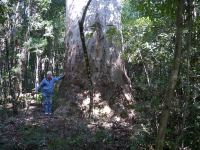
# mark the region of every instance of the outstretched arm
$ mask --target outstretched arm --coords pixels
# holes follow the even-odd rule
[[[66,74],[63,75],[58,77],[54,77],[54,80],[57,81],[64,79],[65,75]]]
[[[63,75],[59,77],[60,79],[58,80],[60,80],[64,79],[65,75],[66,74]]]

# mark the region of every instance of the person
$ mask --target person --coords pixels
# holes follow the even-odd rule
[[[41,89],[42,96],[44,103],[43,102],[44,106],[44,109],[45,115],[51,115],[52,113],[52,99],[54,91],[54,84],[58,81],[64,78],[66,76],[64,75],[63,75],[59,77],[54,77],[52,76],[52,72],[50,71],[47,72],[47,77],[42,80],[38,87],[35,88],[35,93],[38,93]]]

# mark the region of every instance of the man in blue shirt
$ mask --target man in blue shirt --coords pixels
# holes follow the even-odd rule
[[[44,102],[44,108],[45,114],[50,114],[51,116],[52,112],[52,98],[54,91],[54,84],[58,81],[64,78],[65,75],[58,77],[54,77],[53,78],[52,73],[53,72],[49,71],[47,73],[47,78],[44,78],[36,89],[35,88],[36,94],[40,89],[41,91]]]

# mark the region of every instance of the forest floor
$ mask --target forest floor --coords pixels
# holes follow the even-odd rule
[[[122,127],[118,125],[113,125],[111,129],[107,129],[97,124],[92,124],[88,121],[84,119],[73,116],[66,116],[66,117],[54,115],[44,115],[41,105],[33,104],[27,109],[22,110],[18,116],[13,117],[9,117],[3,120],[1,118],[0,127],[0,150],[62,150],[66,150],[70,149],[74,150],[85,149],[89,150],[116,149],[135,149],[136,147],[131,144],[131,140],[132,132],[127,128]]]

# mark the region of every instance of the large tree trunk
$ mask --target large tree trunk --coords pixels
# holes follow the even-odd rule
[[[126,73],[124,63],[121,58],[122,43],[121,28],[121,17],[120,12],[121,8],[121,4],[119,0],[109,0],[111,1],[103,0],[100,1],[92,0],[87,12],[84,25],[84,30],[89,61],[89,66],[86,66],[80,35],[79,26],[78,22],[82,16],[84,5],[85,7],[88,0],[77,1],[68,0],[67,5],[67,24],[68,22],[66,38],[66,53],[65,72],[66,76],[60,87],[62,103],[68,101],[73,102],[73,104],[78,104],[78,109],[87,111],[89,107],[89,84],[87,70],[90,66],[90,77],[92,81],[93,94],[94,98],[94,115],[99,115],[103,113],[109,114],[106,116],[112,116],[116,115],[127,118],[131,110],[126,109],[133,101],[131,83]],[[57,112],[62,112],[66,111],[66,105],[61,105],[63,106],[58,108]],[[100,107],[103,109],[96,109]]]

